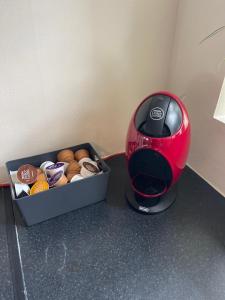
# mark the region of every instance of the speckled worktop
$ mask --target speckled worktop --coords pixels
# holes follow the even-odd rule
[[[10,258],[8,244],[7,238],[7,234],[8,226],[10,226],[8,223],[6,216],[6,201],[3,196],[4,194],[3,195],[4,190],[0,188],[0,299],[3,300],[13,299],[13,284],[12,275],[10,265]]]
[[[209,299],[216,300],[225,299],[225,200],[192,171],[187,168],[182,176],[180,181],[178,198],[174,205],[165,212],[158,215],[150,216],[138,214],[129,207],[124,196],[124,187],[127,181],[124,157],[113,158],[109,163],[112,170],[109,186],[107,201],[90,206],[31,227],[24,227],[16,209],[15,211],[22,266],[21,275],[24,281],[24,288],[27,299],[45,300],[50,299],[82,299],[86,300],[91,299],[135,300],[156,299],[172,300],[179,299]]]

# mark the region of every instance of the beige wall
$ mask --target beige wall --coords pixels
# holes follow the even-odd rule
[[[200,42],[207,36],[215,30],[225,25],[225,2],[222,0],[217,0],[211,1],[207,0],[181,0],[179,3],[178,15],[173,53],[173,57],[170,69],[170,88],[175,93],[182,95],[183,99],[187,106],[190,116],[192,127],[192,144],[189,159],[190,166],[221,192],[225,195],[225,124],[213,119],[214,113],[222,85],[225,73],[225,29],[219,32],[210,39]]]
[[[3,167],[4,163],[9,160],[72,145],[86,141],[93,143],[105,154],[123,150],[127,127],[130,116],[139,101],[147,94],[157,90],[166,88],[167,77],[175,27],[177,0],[94,0],[67,1],[45,0],[16,0],[6,1],[0,0],[0,124],[1,128],[0,179],[4,177],[6,173]]]

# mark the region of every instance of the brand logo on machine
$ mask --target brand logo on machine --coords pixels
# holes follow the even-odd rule
[[[147,213],[149,212],[149,208],[141,206],[139,206],[139,210],[140,210]]]
[[[154,107],[156,108],[151,109],[150,114],[150,118],[153,120],[160,120],[164,117],[164,113],[163,109],[159,107]]]

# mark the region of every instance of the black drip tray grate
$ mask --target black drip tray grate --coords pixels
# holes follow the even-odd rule
[[[151,176],[146,174],[138,174],[133,180],[133,185],[135,189],[139,192],[150,196],[151,195],[157,195],[162,193],[165,191],[166,191],[167,186],[166,182],[162,180]]]

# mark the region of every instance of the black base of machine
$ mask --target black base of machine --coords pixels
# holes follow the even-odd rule
[[[167,193],[159,197],[155,198],[146,198],[142,197],[133,191],[131,187],[127,187],[126,192],[126,197],[128,202],[131,206],[133,208],[137,211],[141,213],[148,214],[154,214],[162,212],[167,209],[175,202],[177,193],[177,185],[175,184]]]

